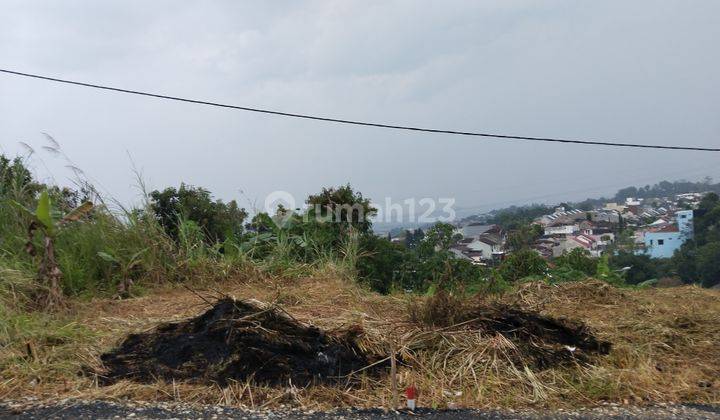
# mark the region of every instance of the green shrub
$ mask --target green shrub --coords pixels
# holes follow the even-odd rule
[[[554,260],[555,264],[559,267],[564,267],[571,270],[581,272],[588,276],[594,275],[597,270],[597,259],[590,257],[590,252],[582,248],[575,248]]]
[[[498,271],[502,278],[512,283],[516,282],[523,278],[534,275],[543,276],[547,274],[548,264],[536,251],[529,249],[523,249],[509,255],[501,264]]]

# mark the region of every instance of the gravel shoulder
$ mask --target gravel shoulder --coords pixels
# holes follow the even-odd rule
[[[444,419],[579,419],[626,419],[630,418],[649,419],[720,419],[720,406],[690,405],[662,405],[642,407],[632,407],[612,405],[586,409],[546,411],[522,410],[441,410],[421,409],[413,413],[405,412],[389,412],[379,409],[323,411],[324,412],[290,410],[284,411],[261,411],[215,406],[195,406],[171,403],[142,404],[136,403],[118,403],[103,401],[74,401],[70,400],[51,404],[0,402],[0,419],[173,419],[287,419],[296,418],[309,420],[336,419],[386,419],[409,418]]]

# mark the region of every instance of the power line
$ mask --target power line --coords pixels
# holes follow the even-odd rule
[[[445,134],[501,139],[590,145],[636,148],[657,149],[701,151],[706,152],[720,152],[720,148],[710,148],[702,147],[657,145],[602,141],[520,136],[486,133],[451,130],[437,129],[378,123],[332,118],[306,114],[292,113],[219,103],[215,102],[192,99],[126,89],[69,80],[3,69],[0,72],[13,75],[104,90],[189,103],[274,115],[312,120],[335,123],[399,130]]]

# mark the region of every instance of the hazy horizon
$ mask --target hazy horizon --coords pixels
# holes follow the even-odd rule
[[[375,122],[505,134],[693,146],[718,147],[717,105],[720,94],[720,57],[716,47],[720,26],[716,24],[720,3],[664,1],[581,3],[566,1],[515,1],[419,3],[407,1],[376,2],[170,3],[72,1],[60,3],[8,1],[0,21],[0,68],[219,102]],[[324,187],[349,183],[375,201],[451,197],[459,211],[483,211],[515,204],[577,200],[611,194],[620,188],[666,180],[720,178],[717,153],[630,149],[508,141],[335,125],[241,112],[111,93],[0,74],[0,154],[24,154],[23,141],[36,150],[32,166],[41,179],[66,184],[73,174],[64,159],[43,150],[45,131],[57,139],[68,158],[102,189],[126,204],[138,201],[133,161],[152,190],[184,183],[208,188],[218,198],[259,205],[272,191],[286,191],[301,200]]]

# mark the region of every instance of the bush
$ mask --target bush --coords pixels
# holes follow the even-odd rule
[[[361,281],[369,285],[372,289],[381,293],[389,293],[400,277],[400,271],[408,258],[406,249],[402,246],[391,242],[389,240],[372,235],[367,235],[361,239],[361,245],[363,252],[358,261],[357,268]]]
[[[444,289],[437,290],[431,289],[430,293],[426,297],[411,301],[408,311],[411,321],[434,327],[443,327],[453,325],[464,320],[467,309],[466,301],[462,297],[452,293]]]
[[[503,279],[510,282],[516,282],[525,277],[536,275],[543,276],[547,274],[547,262],[535,251],[528,249],[524,249],[517,252],[510,254],[501,264],[498,271]]]
[[[611,269],[616,271],[629,267],[625,272],[624,277],[626,283],[632,285],[639,284],[648,280],[655,279],[665,274],[666,270],[662,269],[662,262],[656,259],[652,259],[647,255],[637,255],[633,253],[621,251],[611,257],[609,261]]]
[[[697,269],[698,279],[703,287],[711,287],[720,283],[720,242],[711,242],[697,249]]]
[[[607,282],[614,285],[619,286],[625,285],[623,278],[616,272],[611,269],[609,264],[607,254],[598,260],[597,269],[595,276],[599,279]]]
[[[168,188],[162,191],[154,191],[150,193],[150,208],[153,215],[169,235],[176,240],[179,240],[180,233],[179,229],[181,220],[188,220],[196,223],[203,233],[207,243],[211,244],[224,241],[228,238],[238,237],[242,232],[243,224],[248,212],[238,206],[235,200],[225,203],[221,200],[214,200],[211,194],[207,189],[181,184],[180,189]]]
[[[550,270],[547,276],[549,283],[558,283],[583,280],[596,273],[589,274],[585,272],[577,270],[569,266],[563,265]]]
[[[568,269],[581,272],[588,276],[595,274],[597,267],[597,260],[591,257],[589,252],[587,250],[580,248],[575,248],[554,260],[558,267],[564,267]]]

